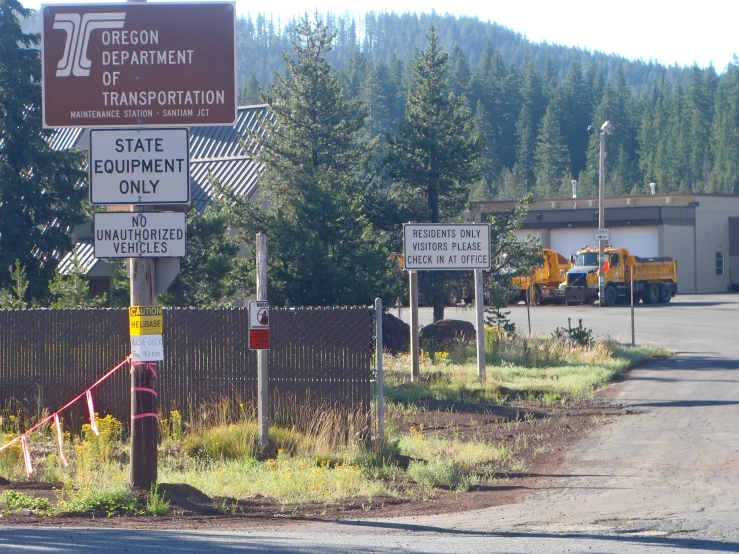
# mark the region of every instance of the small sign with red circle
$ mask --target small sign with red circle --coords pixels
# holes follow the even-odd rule
[[[268,301],[249,301],[249,348],[253,350],[262,350],[270,348],[269,309]]]

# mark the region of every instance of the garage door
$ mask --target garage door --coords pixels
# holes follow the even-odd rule
[[[642,257],[655,257],[659,256],[659,250],[658,231],[656,226],[651,227],[624,227],[612,228],[610,231],[610,242],[613,246],[627,248],[631,254]]]
[[[627,248],[632,254],[642,257],[655,257],[659,255],[657,226],[651,227],[619,227],[610,229],[610,244],[615,247]],[[594,229],[551,229],[550,243],[553,250],[567,257],[581,249],[585,244],[595,248],[599,244],[594,239]]]
[[[515,230],[514,232],[516,236],[517,240],[521,241],[524,240],[530,236],[539,239],[541,242],[541,230]]]
[[[550,233],[550,241],[551,249],[568,258],[573,254],[582,249],[584,245],[597,246],[597,244],[594,240],[594,229],[552,229]]]

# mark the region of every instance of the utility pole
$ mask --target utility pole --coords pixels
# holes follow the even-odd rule
[[[604,191],[605,137],[605,133],[602,129],[599,135],[600,143],[599,168],[599,200],[598,223],[598,229],[605,229],[604,218]],[[599,284],[598,301],[601,308],[604,304],[604,242],[602,238],[599,238],[599,254],[598,261],[599,269],[598,274]]]
[[[607,120],[601,127],[599,135],[600,142],[599,163],[599,196],[598,227],[600,231],[605,229],[604,213],[605,185],[605,136],[611,134],[615,131],[615,127]],[[598,296],[599,306],[604,306],[605,302],[605,297],[604,286],[605,282],[604,267],[604,240],[600,235],[598,240],[599,246],[599,256],[598,260],[599,264],[599,289]]]
[[[130,483],[132,487],[150,488],[157,480],[157,460],[158,426],[156,385],[157,375],[156,362],[131,362],[131,431],[130,454]],[[155,299],[154,258],[129,258],[130,306],[153,306]],[[131,206],[131,212],[149,211],[145,207]],[[147,0],[127,0],[128,3],[145,3]]]
[[[157,481],[157,453],[158,429],[156,384],[157,380],[157,362],[131,362],[131,429],[130,452],[130,486],[148,489]],[[130,258],[129,262],[130,266],[130,306],[154,306],[154,258]],[[133,211],[137,211],[134,206]]]

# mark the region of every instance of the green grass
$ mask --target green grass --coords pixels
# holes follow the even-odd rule
[[[332,503],[354,497],[369,497],[395,495],[396,493],[384,483],[371,479],[358,466],[332,462],[334,461],[289,456],[281,451],[276,458],[261,463],[254,459],[238,460],[225,460],[210,462],[195,462],[186,468],[170,469],[166,464],[159,471],[160,482],[172,482],[189,484],[212,497],[246,498],[257,494],[276,499],[280,502],[294,504],[325,502]]]
[[[402,423],[430,409],[418,400],[433,399],[448,402],[450,406],[462,403],[507,405],[518,399],[567,404],[592,397],[595,392],[631,366],[667,352],[647,346],[632,347],[605,340],[581,348],[559,338],[517,338],[488,332],[486,380],[479,383],[473,347],[463,347],[421,358],[422,381],[410,383],[410,357],[385,357],[387,410],[386,437],[381,449],[364,441],[373,414],[347,413],[329,406],[308,407],[298,400],[270,407],[273,421],[269,431],[269,449],[262,455],[258,445],[258,430],[254,408],[229,398],[190,408],[194,418],[186,423],[177,409],[160,417],[159,483],[188,483],[212,498],[224,499],[218,509],[226,514],[238,512],[239,501],[259,494],[283,504],[335,503],[354,498],[367,498],[369,507],[377,497],[428,498],[440,487],[462,492],[507,472],[524,470],[523,452],[545,452],[547,427],[526,413],[507,423],[516,439],[503,443],[486,441],[476,431],[462,440],[456,432],[453,439],[427,432],[421,424],[401,432]],[[49,515],[69,513],[102,513],[109,516],[141,514],[166,515],[170,505],[154,486],[146,498],[139,498],[128,486],[126,439],[122,437],[120,422],[108,417],[98,419],[100,437],[84,425],[79,436],[65,438],[69,469],[60,465],[54,434],[45,429],[31,438],[36,470],[33,480],[64,483],[54,502],[9,490],[0,495],[0,509],[8,513],[27,510]],[[15,480],[25,480],[20,445],[0,453],[0,474]],[[19,419],[5,410],[2,431],[9,440],[16,436]]]
[[[391,358],[388,364],[385,395],[391,400],[408,401],[430,399],[462,403],[503,403],[509,397],[528,399],[541,399],[548,403],[559,401],[564,403],[591,398],[594,393],[627,369],[655,356],[666,355],[666,351],[646,345],[632,347],[613,342],[594,342],[590,347],[578,347],[559,339],[549,338],[511,338],[497,341],[488,355],[485,382],[478,382],[476,362],[436,365],[428,362],[421,366],[422,380],[418,382],[409,382],[410,362],[409,357]]]

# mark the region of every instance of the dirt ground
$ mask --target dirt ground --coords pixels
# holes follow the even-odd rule
[[[396,415],[395,420],[406,431],[413,427],[423,430],[424,434],[499,442],[515,447],[521,470],[499,473],[489,484],[473,487],[467,493],[436,488],[430,499],[402,500],[394,498],[357,498],[337,504],[314,504],[286,505],[258,495],[240,500],[209,497],[191,486],[179,484],[161,484],[160,488],[170,502],[170,515],[162,517],[146,516],[108,517],[103,514],[90,514],[47,517],[30,514],[0,515],[0,525],[37,525],[158,529],[239,529],[269,525],[325,520],[373,518],[438,514],[478,509],[510,503],[530,489],[536,489],[541,479],[556,473],[570,446],[599,426],[607,424],[615,418],[633,412],[610,402],[606,392],[589,401],[564,407],[548,407],[536,402],[519,402],[511,406],[429,403],[426,410]],[[60,484],[14,483],[0,480],[0,491],[10,489],[32,493],[53,500]],[[400,465],[408,460],[398,459]]]

